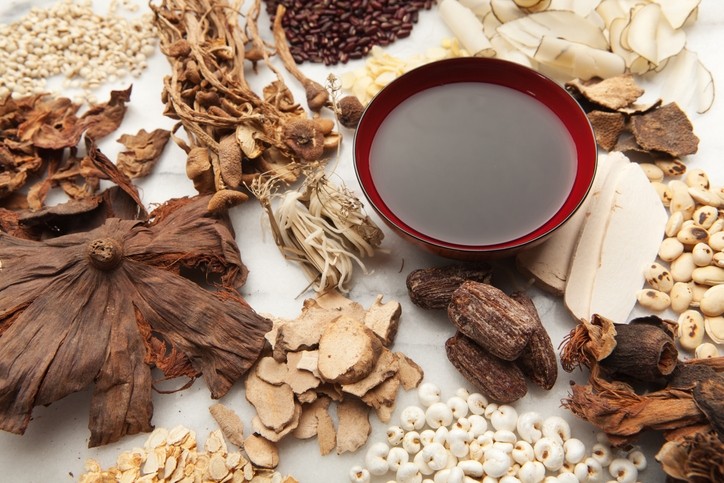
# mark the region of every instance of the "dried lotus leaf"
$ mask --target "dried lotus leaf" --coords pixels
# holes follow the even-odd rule
[[[584,82],[579,79],[575,79],[566,83],[566,87],[576,91],[590,101],[598,105],[614,111],[630,106],[640,97],[644,94],[644,89],[637,85],[632,75],[626,74],[606,79],[597,79]]]
[[[666,153],[674,157],[679,157],[696,153],[698,149],[699,138],[693,133],[693,127],[689,119],[676,103],[670,103],[650,112],[641,115],[631,116],[631,129],[638,145],[647,150]]]
[[[603,149],[607,151],[613,150],[620,136],[626,130],[625,116],[617,112],[608,112],[596,110],[588,113],[587,116],[592,126],[597,144]]]

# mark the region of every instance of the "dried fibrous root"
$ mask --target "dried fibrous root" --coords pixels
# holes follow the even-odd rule
[[[694,481],[704,483],[713,483],[724,481],[724,442],[713,431],[704,433],[698,433],[685,438],[681,441],[671,441],[664,444],[655,457],[661,464],[665,473],[671,477],[683,481]]]
[[[569,372],[582,365],[590,368],[594,363],[607,357],[614,350],[616,343],[616,329],[612,321],[595,313],[590,321],[582,320],[564,339],[561,349],[561,362],[563,369]]]
[[[382,240],[384,234],[364,212],[361,202],[347,188],[334,185],[321,169],[309,174],[299,190],[287,190],[281,193],[274,192],[275,180],[253,182],[250,189],[260,201],[268,217],[276,244],[287,258],[300,262],[315,290],[319,293],[334,287],[346,293],[355,264],[365,271],[361,258],[374,255]]]

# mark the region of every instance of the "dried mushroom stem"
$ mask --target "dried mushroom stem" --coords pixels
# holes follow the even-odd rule
[[[307,78],[297,66],[290,51],[282,23],[286,8],[283,4],[278,4],[277,11],[273,25],[273,33],[277,50],[277,54],[290,74],[291,74],[301,83],[304,88],[309,108],[313,111],[317,112],[323,108],[328,103],[328,92],[323,86],[316,82]]]

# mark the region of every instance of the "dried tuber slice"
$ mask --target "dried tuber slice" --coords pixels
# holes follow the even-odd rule
[[[371,431],[371,426],[369,420],[369,407],[357,399],[346,399],[337,405],[338,425],[336,438],[337,442],[336,449],[337,454],[342,454],[348,452],[354,452],[366,443]]]
[[[566,83],[566,88],[579,93],[589,101],[607,109],[614,111],[630,106],[640,97],[644,94],[644,89],[637,85],[631,73],[619,76],[613,77],[606,79],[597,79],[586,81],[575,79]]]
[[[370,374],[380,354],[382,344],[375,334],[361,322],[346,316],[341,316],[327,326],[319,341],[319,358],[318,369],[323,381],[345,384],[354,383]]]
[[[245,386],[245,392],[246,398],[254,407],[261,423],[267,428],[274,431],[278,431],[287,426],[294,419],[295,413],[295,407],[294,394],[290,386],[286,384],[274,385],[263,380],[257,375],[256,371],[250,371],[246,379]]]
[[[244,450],[250,461],[255,465],[262,468],[277,468],[279,461],[279,454],[277,446],[272,442],[258,435],[252,434],[244,440]]]

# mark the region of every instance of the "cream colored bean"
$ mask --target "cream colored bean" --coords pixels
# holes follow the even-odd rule
[[[723,284],[724,282],[724,268],[713,266],[708,266],[704,267],[698,267],[692,271],[692,280],[697,283],[704,285],[710,285],[708,286]]]
[[[719,207],[721,204],[721,200],[717,194],[709,190],[696,187],[690,187],[688,190],[691,197],[697,202],[701,204],[715,207]]]
[[[673,287],[674,281],[670,272],[663,266],[657,263],[651,263],[644,272],[644,275],[647,283],[656,290],[668,293],[671,289]]]
[[[669,237],[664,239],[661,244],[659,250],[658,255],[663,261],[670,262],[678,258],[684,251],[684,246],[677,238],[673,237]]]
[[[675,282],[669,294],[670,298],[670,308],[676,313],[681,313],[688,309],[693,299],[693,294],[690,284],[683,282]]]
[[[704,321],[705,323],[705,330],[707,334],[715,343],[720,344],[724,344],[724,317],[720,316],[716,317],[706,317]]]
[[[697,226],[693,224],[688,224],[690,225],[683,226],[681,230],[677,233],[676,237],[679,241],[685,245],[693,246],[694,245],[701,242],[706,242],[709,236],[708,232],[704,228]]]
[[[724,268],[724,252],[717,252],[713,254],[712,261],[711,263],[716,266]]]
[[[711,238],[711,235],[724,231],[724,220],[723,218],[719,218],[713,223],[711,227],[707,228]]]
[[[692,301],[690,305],[692,307],[699,307],[700,303],[706,292],[711,287],[703,285],[691,281],[688,283],[691,288],[692,292]]]
[[[669,186],[672,192],[672,199],[669,207],[671,212],[682,212],[685,220],[691,219],[691,217],[696,207],[696,203],[689,192],[689,188],[682,181],[676,180],[669,181]]]
[[[710,187],[710,183],[709,178],[706,172],[699,168],[695,168],[687,171],[683,181],[690,187],[695,187],[708,190]]]
[[[681,229],[683,225],[684,219],[683,213],[677,211],[672,213],[667,221],[665,228],[665,233],[667,237],[675,237]]]
[[[687,282],[692,280],[692,273],[696,266],[693,259],[693,255],[689,252],[685,252],[678,258],[671,262],[670,272],[675,282]]]
[[[724,251],[724,231],[720,231],[713,234],[709,237],[708,244],[716,251]]]
[[[665,176],[664,171],[653,163],[640,163],[639,165],[649,180],[653,182],[659,182],[663,181]]]
[[[642,289],[637,292],[637,299],[640,305],[655,312],[660,312],[666,310],[670,305],[671,301],[669,295],[663,292],[653,289]]]
[[[699,267],[705,267],[710,265],[713,259],[714,251],[710,246],[705,243],[698,243],[693,247],[692,252],[693,260],[695,264]]]
[[[679,315],[678,321],[678,329],[677,333],[680,346],[684,349],[689,351],[693,351],[702,343],[705,332],[704,323],[704,318],[701,313],[695,310],[688,310]]]
[[[723,202],[724,200],[724,186],[719,186],[721,187],[716,187],[711,190],[718,195]]]
[[[724,284],[720,284],[707,289],[699,303],[699,308],[704,315],[710,317],[715,317],[724,314]]]
[[[695,210],[692,216],[692,219],[696,225],[708,230],[714,223],[718,218],[719,214],[718,209],[713,206],[704,205],[706,206],[701,206]]]
[[[652,182],[651,184],[659,196],[662,203],[665,207],[669,207],[672,199],[672,193],[670,188],[666,184],[659,182]]]
[[[708,342],[704,342],[698,346],[695,350],[695,357],[700,359],[718,357],[719,354],[718,349],[714,344]]]
[[[674,177],[683,175],[686,171],[686,165],[679,160],[675,159],[668,160],[668,159],[656,160],[655,163],[659,168],[663,170],[666,175]]]

